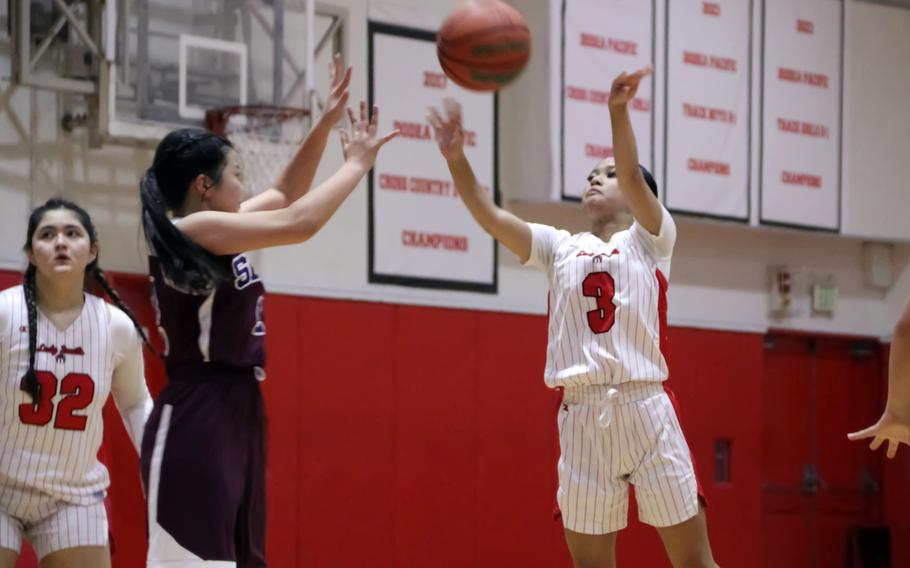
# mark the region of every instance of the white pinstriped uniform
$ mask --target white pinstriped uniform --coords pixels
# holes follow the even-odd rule
[[[532,251],[527,264],[546,272],[550,285],[550,306],[545,383],[552,388],[564,388],[564,404],[559,416],[560,448],[558,501],[566,529],[585,534],[607,534],[626,527],[629,483],[635,485],[640,520],[655,526],[671,526],[692,518],[698,511],[698,491],[691,456],[671,402],[662,385],[669,372],[662,350],[666,339],[666,285],[677,230],[670,215],[664,208],[660,233],[655,237],[637,223],[605,242],[591,233],[572,234],[544,225],[532,224]],[[602,415],[604,423],[611,416],[608,427],[597,423]]]
[[[102,409],[111,392],[136,448],[152,403],[144,379],[140,338],[126,314],[95,296],[86,293],[83,311],[66,330],[60,331],[39,312],[37,324],[37,347],[35,365],[43,389],[54,394],[52,400],[33,406],[31,397],[19,388],[28,366],[28,318],[23,289],[19,286],[0,292],[0,547],[18,551],[23,534],[29,539],[40,557],[73,546],[106,546],[109,532],[103,499],[110,480],[107,469],[97,458],[103,435]]]

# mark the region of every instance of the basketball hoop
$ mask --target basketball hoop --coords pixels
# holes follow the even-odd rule
[[[206,128],[229,139],[239,153],[243,166],[245,186],[250,195],[256,195],[272,186],[299,147],[308,132],[310,124],[310,111],[303,108],[266,105],[246,105],[210,110],[206,112]]]

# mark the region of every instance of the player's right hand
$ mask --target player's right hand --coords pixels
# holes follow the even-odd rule
[[[379,107],[374,104],[371,117],[367,110],[367,104],[364,100],[360,102],[360,116],[359,121],[355,116],[354,112],[349,106],[347,110],[350,121],[350,130],[341,129],[340,133],[343,152],[346,162],[355,164],[367,171],[373,167],[379,150],[383,145],[400,134],[400,130],[395,130],[382,137],[378,137]]]
[[[352,66],[345,67],[342,58],[340,54],[336,54],[330,66],[331,86],[331,90],[325,104],[322,115],[320,119],[328,128],[332,128],[336,124],[343,118],[349,95],[349,87],[352,75]]]
[[[653,73],[653,68],[649,65],[631,73],[623,72],[615,78],[612,84],[608,104],[611,110],[624,109],[637,93],[640,84],[643,79]]]
[[[434,131],[435,139],[443,156],[448,160],[458,157],[463,154],[464,146],[464,136],[462,124],[462,106],[452,98],[444,98],[443,103],[446,114],[445,118],[435,107],[429,107],[427,119]]]
[[[894,458],[901,442],[910,446],[910,421],[900,419],[892,413],[886,410],[876,424],[858,432],[848,434],[848,439],[854,441],[869,438],[873,438],[869,448],[876,450],[886,441],[888,442],[887,457]]]

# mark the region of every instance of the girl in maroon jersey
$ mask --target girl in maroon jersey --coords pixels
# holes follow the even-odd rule
[[[166,360],[169,382],[157,400],[142,443],[142,473],[148,496],[150,537],[148,567],[236,566],[250,568],[265,567],[264,415],[258,381],[264,379],[264,336],[267,331],[262,311],[264,287],[245,252],[306,241],[322,227],[372,167],[380,148],[398,133],[377,136],[378,109],[374,107],[371,120],[365,103],[361,102],[359,119],[348,109],[352,129],[341,132],[345,161],[337,172],[311,192],[310,187],[333,125],[343,117],[351,73],[336,57],[332,91],[323,114],[271,188],[244,201],[241,163],[229,140],[201,130],[185,129],[172,132],[159,143],[153,163],[141,181],[144,226],[160,326],[168,345]]]

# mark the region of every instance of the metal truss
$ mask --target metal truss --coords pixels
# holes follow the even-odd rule
[[[14,41],[14,71],[17,82],[22,85],[53,90],[59,92],[93,95],[98,93],[98,68],[111,58],[101,50],[104,44],[102,34],[105,27],[110,29],[115,20],[103,23],[103,18],[110,17],[105,0],[53,0],[52,4],[59,12],[59,17],[45,30],[32,30],[32,9],[35,2],[31,0],[10,0],[12,26]],[[50,59],[55,47],[54,43],[65,27],[78,36],[86,50],[82,57],[91,58],[90,66],[94,69],[94,76],[87,78],[70,77],[65,74],[40,69],[42,62]],[[86,16],[84,20],[77,16],[80,5]],[[63,49],[72,49],[73,45],[68,41]],[[42,41],[36,45],[37,39],[42,37]]]

